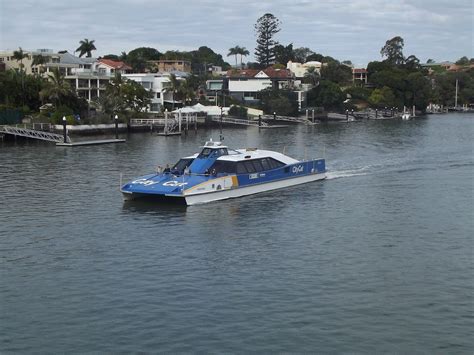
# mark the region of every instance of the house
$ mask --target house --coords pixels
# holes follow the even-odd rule
[[[61,74],[65,76],[65,80],[70,83],[71,87],[75,90],[78,96],[90,101],[96,100],[105,89],[107,84],[112,76],[105,73],[100,73],[96,71],[97,59],[89,57],[81,58],[73,55],[67,52],[55,54],[50,55],[51,61],[45,64],[45,73],[42,75],[50,76],[54,70],[58,70]]]
[[[160,72],[173,72],[177,71],[182,72],[191,73],[191,62],[186,60],[181,59],[179,60],[157,60],[147,61],[148,66],[152,68],[151,72],[155,71]]]
[[[203,94],[208,101],[212,102],[216,102],[218,96],[221,96],[228,91],[227,84],[228,86],[228,80],[224,79],[212,79],[206,81],[206,86],[205,91]],[[201,91],[200,92],[200,96],[202,96]]]
[[[106,75],[113,76],[117,73],[124,74],[131,73],[133,67],[131,67],[122,61],[117,61],[109,59],[104,59],[100,58],[95,65],[95,70],[101,75]]]
[[[368,73],[366,68],[353,68],[352,71],[352,79],[353,83],[357,80],[366,84],[368,79],[367,74]]]
[[[254,69],[237,70],[233,69],[227,72],[228,88],[229,94],[234,98],[241,101],[259,101],[259,92],[266,89],[278,89],[293,88],[294,76],[288,69],[277,69],[270,67],[262,70]]]
[[[321,62],[317,61],[309,61],[305,63],[301,63],[289,61],[287,64],[287,69],[291,71],[297,80],[298,79],[303,79],[308,71],[309,67],[314,67],[316,72],[319,74],[323,65]]]
[[[45,66],[43,65],[33,65],[33,59],[36,55],[40,55],[44,57],[46,62],[51,61],[51,56],[55,54],[52,49],[38,49],[35,51],[30,51],[24,50],[25,58],[23,58],[21,62],[16,60],[14,57],[14,51],[0,51],[0,63],[3,63],[5,67],[5,70],[16,69],[14,70],[19,70],[21,65],[26,74],[28,75],[36,73],[40,73],[39,67]]]
[[[152,93],[152,97],[149,111],[156,113],[161,112],[165,106],[173,107],[182,106],[182,101],[175,99],[171,90],[171,82],[169,73],[138,73],[136,74],[124,74],[123,77],[130,80],[140,83],[144,88]],[[177,77],[178,80],[184,80],[184,77]]]

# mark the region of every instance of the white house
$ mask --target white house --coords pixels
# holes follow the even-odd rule
[[[319,75],[323,64],[321,62],[317,61],[310,61],[302,64],[302,63],[295,62],[289,61],[287,64],[287,69],[291,71],[294,74],[295,78],[299,79],[303,78],[310,67],[314,67],[316,71],[317,71]]]
[[[233,69],[228,71],[228,89],[231,96],[241,101],[252,101],[259,100],[259,92],[266,89],[271,88],[275,89],[292,88],[294,78],[291,72],[286,69],[277,69],[271,67],[261,70],[253,69],[237,70]]]
[[[173,100],[175,105],[181,105],[182,102],[173,98],[173,93],[169,90],[171,85],[170,74],[168,73],[139,73],[137,74],[124,74],[123,77],[140,83],[144,88],[153,93],[153,95],[149,109],[150,112],[160,112],[165,105],[166,104],[173,106]],[[178,80],[184,80],[183,78],[177,77]]]

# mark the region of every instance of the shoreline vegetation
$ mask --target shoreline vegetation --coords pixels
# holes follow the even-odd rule
[[[244,63],[242,59],[250,54],[245,47],[236,46],[229,49],[228,57],[234,56],[235,63],[233,67],[210,48],[203,46],[190,52],[170,51],[162,53],[153,48],[141,47],[126,53],[105,55],[101,58],[123,62],[135,73],[154,72],[149,63],[160,60],[184,60],[191,63],[191,71],[186,79],[178,80],[171,73],[169,89],[173,95],[173,107],[162,107],[162,113],[148,113],[152,98],[150,91],[137,82],[123,78],[119,73],[111,77],[99,99],[87,101],[74,90],[59,69],[44,74],[44,66],[50,58],[40,55],[33,56],[32,66],[37,73],[27,74],[23,63],[29,54],[20,48],[12,54],[19,68],[0,71],[0,124],[16,124],[27,118],[28,122],[39,123],[61,124],[64,116],[69,125],[113,123],[116,114],[120,123],[127,123],[130,118],[144,118],[161,116],[165,109],[175,109],[175,100],[188,105],[199,103],[206,105],[215,105],[206,94],[206,81],[213,79],[227,79],[213,75],[208,69],[210,65],[219,67],[231,74],[238,74],[247,69],[265,69],[270,67],[276,70],[286,69],[289,61],[299,63],[320,62],[320,68],[309,67],[301,79],[301,85],[305,85],[306,104],[302,106],[295,97],[298,90],[294,87],[274,87],[257,92],[258,99],[250,103],[237,100],[225,87],[215,92],[217,100],[231,107],[231,115],[247,119],[247,109],[260,109],[265,114],[287,116],[303,116],[306,110],[316,110],[318,114],[333,112],[342,114],[353,111],[394,109],[400,112],[406,106],[411,112],[413,107],[420,113],[425,113],[429,105],[434,112],[439,112],[449,107],[472,109],[474,104],[474,58],[462,57],[449,67],[430,59],[423,65],[414,54],[406,56],[403,52],[404,39],[398,36],[388,39],[380,51],[382,61],[373,60],[363,69],[366,77],[354,80],[355,69],[350,60],[339,60],[316,52],[307,47],[293,48],[293,43],[281,44],[274,37],[282,30],[280,21],[272,14],[263,14],[255,24],[256,40],[255,57],[258,61]],[[81,40],[77,51],[81,57],[91,58],[96,46],[94,40]]]

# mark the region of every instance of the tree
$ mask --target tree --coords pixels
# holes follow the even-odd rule
[[[421,72],[417,71],[409,74],[406,79],[405,103],[409,106],[415,105],[418,109],[425,110],[429,103],[429,100],[432,94],[431,91],[431,86],[429,81]]]
[[[330,62],[326,64],[328,65],[323,66],[321,70],[321,77],[326,80],[337,83],[343,85],[349,83],[352,79],[352,73],[351,68],[345,65],[340,64],[337,62]]]
[[[267,89],[260,92],[261,98],[261,106],[264,112],[268,114],[273,114],[275,111],[278,115],[282,115],[286,116],[291,115],[296,115],[298,112],[298,104],[296,98],[296,94],[290,90]]]
[[[404,45],[404,40],[400,36],[396,36],[391,39],[386,41],[385,45],[382,48],[380,52],[382,57],[386,57],[388,62],[394,65],[399,65],[404,63],[403,49]]]
[[[24,58],[28,58],[28,54],[23,51],[21,47],[20,46],[18,51],[14,51],[13,56],[14,59],[18,62],[19,62],[21,78],[22,92],[23,100],[22,98],[22,103],[24,106],[24,69],[23,71],[24,66],[22,62]]]
[[[405,60],[405,68],[406,68],[413,71],[413,70],[417,70],[420,69],[420,60],[414,55],[409,55]]]
[[[237,56],[239,53],[240,48],[239,46],[235,46],[235,47],[230,48],[228,53],[227,56],[229,56],[234,55],[235,57],[235,67],[237,67]]]
[[[127,54],[123,51],[121,55],[121,60],[125,60],[132,68],[133,72],[142,72],[145,70],[147,61],[155,60],[159,60],[164,55],[154,48],[146,47],[140,47],[135,49],[134,49]]]
[[[304,76],[305,81],[307,81],[314,86],[317,86],[319,83],[320,75],[316,68],[312,66],[310,66],[305,73]]]
[[[255,56],[258,61],[263,68],[267,67],[275,61],[275,55],[274,48],[278,43],[273,39],[274,35],[280,31],[280,26],[281,22],[273,14],[267,13],[258,19],[254,27],[257,37],[257,46],[255,50]]]
[[[148,91],[139,83],[132,80],[126,80],[121,89],[123,95],[123,99],[126,108],[130,109],[137,113],[147,110],[151,102],[152,93]]]
[[[105,114],[110,114],[123,113],[128,110],[132,110],[137,113],[146,110],[150,104],[152,94],[148,91],[140,84],[134,81],[125,79],[122,77],[120,73],[116,73],[114,77],[109,82],[106,87],[106,89],[95,102]]]
[[[308,92],[307,96],[308,106],[320,107],[324,107],[325,110],[337,110],[342,108],[345,97],[338,84],[325,80],[321,80],[319,85]]]
[[[286,66],[289,61],[294,61],[295,59],[293,48],[293,44],[291,42],[290,44],[286,46],[278,44],[274,46],[275,58],[275,62],[278,63],[282,64]]]
[[[75,95],[71,88],[70,84],[66,81],[64,77],[57,68],[53,68],[52,75],[49,76],[49,80],[41,91],[40,96],[42,100],[48,99],[52,101],[56,106],[61,106],[64,102],[66,98],[70,96]]]
[[[239,47],[239,51],[238,54],[240,55],[240,59],[241,69],[243,68],[243,64],[242,59],[243,56],[247,56],[251,53],[244,47]]]
[[[428,59],[426,63],[429,64],[434,63],[436,62],[432,59]]]
[[[391,89],[388,87],[384,86],[383,88],[379,89],[378,88],[373,91],[369,98],[369,103],[373,106],[378,108],[387,107],[393,107],[397,106],[397,104],[395,96]]]
[[[188,102],[190,102],[195,99],[196,95],[196,91],[194,87],[193,88],[193,83],[187,80],[186,80],[182,82],[181,83],[179,87],[179,93],[182,98],[184,105]]]
[[[32,66],[39,66],[41,70],[41,72],[44,72],[45,68],[42,66],[48,62],[48,57],[41,55],[34,55],[33,58],[32,62]]]
[[[306,58],[306,61],[315,61],[324,62],[325,55],[324,57],[322,54],[314,53],[310,55]]]
[[[171,74],[170,77],[170,84],[167,90],[170,92],[172,92],[172,110],[174,110],[175,104],[175,98],[178,93],[180,93],[180,91],[181,81],[173,74]]]
[[[293,50],[294,56],[296,61],[301,63],[305,63],[310,55],[314,54],[314,52],[310,49],[306,47],[300,47]]]
[[[457,65],[462,65],[460,66],[467,65],[468,65],[470,61],[469,60],[466,56],[464,56],[462,57],[454,63]]]
[[[92,51],[95,50],[96,50],[96,48],[94,44],[95,40],[91,40],[90,42],[87,38],[85,39],[80,41],[80,46],[74,51],[76,52],[80,52],[79,57],[82,57],[85,53],[86,55],[86,57],[92,57]]]
[[[108,54],[101,57],[104,59],[108,59],[116,61],[119,61],[120,59],[118,55],[112,54]]]
[[[20,70],[22,71],[24,66],[22,62],[23,60],[24,59],[28,57],[28,53],[24,52],[20,46],[19,49],[19,50],[13,52],[13,59],[15,59],[18,63],[19,61]]]

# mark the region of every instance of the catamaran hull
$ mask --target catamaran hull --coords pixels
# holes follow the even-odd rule
[[[221,200],[245,196],[279,189],[315,181],[325,179],[327,175],[324,173],[319,173],[270,182],[255,184],[257,185],[244,186],[232,189],[206,193],[189,195],[185,195],[186,205],[192,205],[206,203]]]
[[[171,195],[140,193],[133,193],[122,191],[124,201],[133,201],[137,200],[154,202],[166,204],[171,204],[186,205],[186,201],[184,196],[175,195]]]
[[[156,201],[156,202],[192,205],[207,203],[222,200],[250,195],[270,191],[302,184],[324,179],[326,178],[326,174],[324,172],[296,177],[252,185],[242,186],[235,188],[228,189],[204,193],[195,193],[186,195],[186,191],[183,195],[167,195],[157,194],[133,193],[122,191],[124,200],[128,201],[138,199],[144,199]]]

